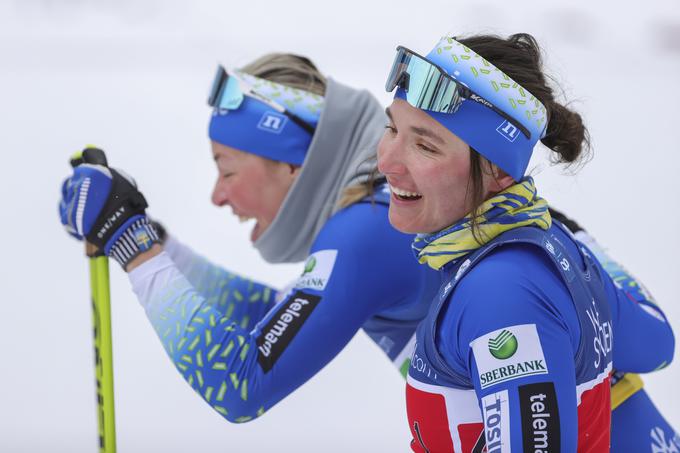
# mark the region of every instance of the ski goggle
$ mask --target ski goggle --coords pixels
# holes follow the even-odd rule
[[[253,98],[265,104],[272,109],[279,113],[284,115],[311,135],[314,135],[315,127],[281,105],[255,91],[250,85],[239,77],[237,71],[227,72],[223,66],[219,65],[216,72],[208,98],[208,105],[218,109],[235,110],[239,108],[243,102],[244,96]]]
[[[492,110],[513,125],[529,139],[531,139],[531,132],[511,116],[491,103],[451,76],[442,68],[416,53],[400,45],[385,86],[387,92],[391,92],[397,87],[401,87],[406,94],[405,99],[410,105],[419,109],[440,113],[455,113],[466,99],[480,104]]]

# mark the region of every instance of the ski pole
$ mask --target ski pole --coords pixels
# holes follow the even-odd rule
[[[92,244],[85,242],[85,250],[89,260],[94,346],[96,387],[99,453],[115,453],[116,449],[114,399],[112,343],[110,298],[109,271],[108,258]],[[107,165],[106,158],[102,150],[89,146],[84,150],[74,155],[71,159],[71,165],[75,167],[81,163]]]

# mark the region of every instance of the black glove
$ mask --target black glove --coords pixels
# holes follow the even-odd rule
[[[67,230],[78,239],[85,238],[107,255],[113,257],[124,267],[138,254],[151,248],[154,243],[160,242],[158,235],[145,214],[145,209],[148,205],[142,194],[138,190],[133,179],[122,172],[108,167],[105,155],[99,148],[87,148],[70,162],[74,168],[73,175],[65,181],[62,187],[62,199],[60,203],[61,220]]]

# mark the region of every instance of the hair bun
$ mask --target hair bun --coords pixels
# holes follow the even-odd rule
[[[590,141],[589,134],[583,123],[582,117],[577,113],[556,102],[552,102],[546,106],[549,112],[548,128],[546,135],[541,142],[560,156],[556,160],[557,162],[572,163],[579,159],[584,149],[589,151],[590,145]]]

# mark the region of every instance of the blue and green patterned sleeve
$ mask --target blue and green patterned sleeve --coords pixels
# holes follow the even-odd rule
[[[640,281],[635,278],[621,265],[612,259],[593,238],[583,231],[574,235],[597,259],[603,270],[611,279],[612,284],[608,286],[611,299],[619,302],[611,305],[614,331],[618,332],[614,354],[614,369],[630,372],[645,373],[666,367],[673,359],[675,343],[673,331],[664,313]],[[656,345],[653,349],[648,348],[650,344]]]
[[[173,237],[168,236],[163,246],[164,250],[170,257],[195,290],[206,299],[206,304],[212,306],[221,313],[223,317],[233,321],[245,329],[251,328],[271,307],[277,293],[276,289],[240,276],[214,264]]]
[[[613,313],[616,343],[614,354],[614,367],[627,370],[650,371],[665,367],[673,358],[675,341],[671,327],[664,314],[646,288],[620,264],[611,258],[601,246],[586,232],[580,231],[575,234],[576,238],[592,252],[611,279],[615,288],[617,303],[613,307]],[[680,437],[646,393],[640,376],[632,373],[615,372],[612,377],[611,399],[612,403],[612,420],[611,449],[619,453],[635,453],[651,449],[655,451],[680,451]]]
[[[247,421],[263,412],[264,408],[250,406],[248,396],[250,382],[242,376],[248,376],[256,363],[247,352],[251,345],[246,339],[250,322],[235,321],[228,315],[244,311],[241,306],[251,303],[244,298],[227,298],[228,308],[224,311],[218,307],[219,302],[213,299],[212,303],[197,291],[166,253],[162,253],[128,273],[134,289],[164,348],[179,372],[194,390],[198,393],[218,412],[233,423]]]
[[[233,319],[228,318],[195,289],[165,251],[131,271],[129,275],[133,288],[168,355],[183,377],[201,397],[226,419],[233,422],[244,422],[261,415],[313,376],[338,354],[369,318],[401,301],[401,283],[392,277],[400,272],[402,260],[394,259],[394,246],[406,251],[410,238],[390,228],[384,206],[375,206],[365,203],[354,205],[340,212],[330,219],[318,235],[302,274],[291,289],[282,294],[280,300],[266,304],[270,308],[252,328],[245,328]],[[233,299],[234,313],[240,306],[251,302]]]

